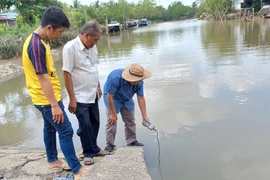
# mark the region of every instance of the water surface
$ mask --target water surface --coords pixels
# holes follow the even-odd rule
[[[117,68],[123,68],[134,63],[139,63],[145,68],[152,72],[152,77],[145,81],[145,92],[148,116],[159,131],[161,148],[161,168],[164,180],[269,180],[270,157],[269,152],[270,123],[269,119],[270,95],[270,59],[270,33],[269,29],[270,21],[260,19],[252,22],[231,21],[227,22],[209,22],[194,20],[156,24],[147,27],[137,28],[107,37],[102,37],[98,45],[100,61],[99,69],[102,87],[109,72]],[[43,147],[42,132],[42,119],[38,111],[33,107],[24,83],[24,75],[1,84],[0,105],[0,145],[17,145],[25,147]],[[136,105],[137,136],[139,141],[144,143],[145,157],[149,172],[154,180],[159,180],[158,163],[158,152],[156,134],[141,126],[141,117],[138,106]],[[101,127],[98,141],[101,147],[105,148],[105,110],[103,101],[100,100]],[[116,146],[121,146],[125,145],[123,122],[119,118]],[[61,70],[62,60],[55,62],[63,87],[64,102],[66,106],[68,102]],[[75,116],[68,113],[75,131],[78,126]],[[80,148],[79,138],[75,134],[74,139],[75,147]]]

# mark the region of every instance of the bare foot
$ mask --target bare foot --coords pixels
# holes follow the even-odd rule
[[[62,170],[60,169],[69,170],[70,169],[67,163],[60,160],[56,160],[56,161],[48,163],[48,169],[57,170]]]
[[[64,163],[60,160],[55,160],[57,161],[50,162],[48,163],[48,167],[51,167],[60,166]]]
[[[75,174],[74,175],[74,180],[80,180],[80,178],[88,173],[89,169],[85,167],[83,167]]]

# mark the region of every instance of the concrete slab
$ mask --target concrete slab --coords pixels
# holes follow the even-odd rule
[[[96,165],[92,170],[87,176],[82,178],[82,180],[94,179],[101,180],[151,180],[151,178],[149,174],[148,173],[144,159],[144,152],[142,147],[121,147],[123,148],[118,148],[116,152],[112,155],[106,156],[103,159],[100,164]]]
[[[14,147],[0,147],[0,179],[9,180],[7,179],[18,180],[51,180],[56,177],[66,177],[72,173],[69,171],[52,171],[47,169],[47,162],[44,149],[29,149]],[[142,147],[122,147],[115,150],[114,154],[103,157],[94,157],[95,164],[88,167],[89,171],[87,175],[80,180],[87,180],[91,179],[100,180],[152,180],[148,173],[144,159],[144,152]],[[77,152],[77,157],[81,156],[78,150]],[[63,154],[59,151],[60,157]],[[82,160],[81,162],[82,166],[83,164]]]

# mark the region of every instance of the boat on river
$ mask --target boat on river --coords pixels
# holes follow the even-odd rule
[[[110,32],[116,32],[120,31],[120,23],[117,21],[111,21],[109,25],[108,23],[108,28]]]
[[[139,22],[139,26],[147,26],[149,23],[149,21],[145,18],[141,19]]]

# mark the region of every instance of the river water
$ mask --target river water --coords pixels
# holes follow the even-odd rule
[[[150,119],[159,131],[161,172],[164,180],[269,180],[270,158],[270,145],[269,141],[270,133],[270,110],[270,77],[270,20],[259,19],[249,22],[230,21],[226,22],[209,22],[194,20],[153,24],[147,27],[136,28],[106,37],[102,37],[98,45],[100,61],[99,70],[102,87],[109,72],[117,68],[123,68],[134,63],[138,63],[152,72],[152,76],[145,81],[145,95],[147,102],[147,112]],[[23,75],[1,84],[0,105],[0,145],[20,146],[25,147],[43,148],[42,128],[43,124],[40,114],[32,105],[25,84]],[[153,180],[160,180],[160,175],[158,164],[158,145],[155,132],[150,131],[140,125],[141,118],[138,106],[136,105],[137,139],[144,144],[145,158],[149,172]],[[98,140],[100,147],[105,148],[105,110],[103,100],[100,100],[101,127]],[[116,143],[117,147],[125,145],[123,123],[119,117]],[[63,87],[64,104],[67,105],[68,101],[61,70],[62,60],[55,62]],[[68,113],[75,131],[78,126],[75,116]],[[80,142],[78,137],[74,134],[74,141],[76,148],[80,148]]]

